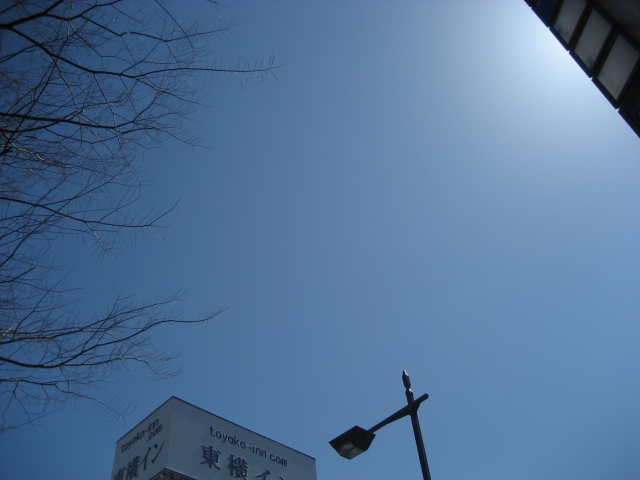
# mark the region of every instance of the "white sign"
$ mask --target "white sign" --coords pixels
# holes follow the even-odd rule
[[[177,398],[172,397],[137,426],[117,442],[112,475],[113,480],[316,480],[315,459],[207,412]]]

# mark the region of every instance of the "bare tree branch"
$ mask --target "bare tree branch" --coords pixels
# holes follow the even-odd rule
[[[195,319],[186,319],[173,310],[175,303],[185,298],[182,293],[135,303],[132,297],[117,297],[111,307],[100,313],[86,314],[72,298],[73,289],[66,284],[74,273],[65,271],[55,254],[54,241],[67,237],[88,238],[95,245],[98,256],[110,256],[120,243],[164,227],[161,222],[174,207],[156,209],[140,215],[134,208],[145,182],[139,162],[139,150],[171,140],[193,146],[197,141],[181,127],[183,122],[201,103],[202,86],[217,78],[234,75],[242,79],[271,77],[277,67],[272,56],[262,63],[228,62],[211,50],[214,40],[224,37],[231,25],[225,22],[207,25],[178,17],[164,0],[9,0],[0,7],[0,245],[0,432],[28,424],[73,400],[91,400],[114,412],[122,413],[122,404],[98,399],[92,391],[119,368],[140,365],[158,379],[171,377],[177,372],[166,364],[176,355],[156,352],[149,339],[155,329],[164,325],[206,322],[223,311],[218,310]],[[202,0],[217,8],[216,0]]]

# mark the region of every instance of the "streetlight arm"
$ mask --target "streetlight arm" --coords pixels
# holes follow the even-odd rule
[[[425,394],[420,397],[416,399],[410,404],[402,408],[384,420],[368,430],[368,432],[373,433],[385,426],[397,420],[418,411],[417,410],[422,402],[428,399],[428,394]]]

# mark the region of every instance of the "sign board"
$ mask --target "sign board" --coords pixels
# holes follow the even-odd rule
[[[172,397],[117,442],[111,480],[317,480],[316,474],[315,459],[214,415],[177,398]]]

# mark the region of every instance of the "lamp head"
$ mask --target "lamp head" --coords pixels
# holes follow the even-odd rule
[[[368,449],[372,442],[375,436],[375,434],[364,429],[358,426],[356,426],[329,442],[334,449],[344,458],[351,459]]]

